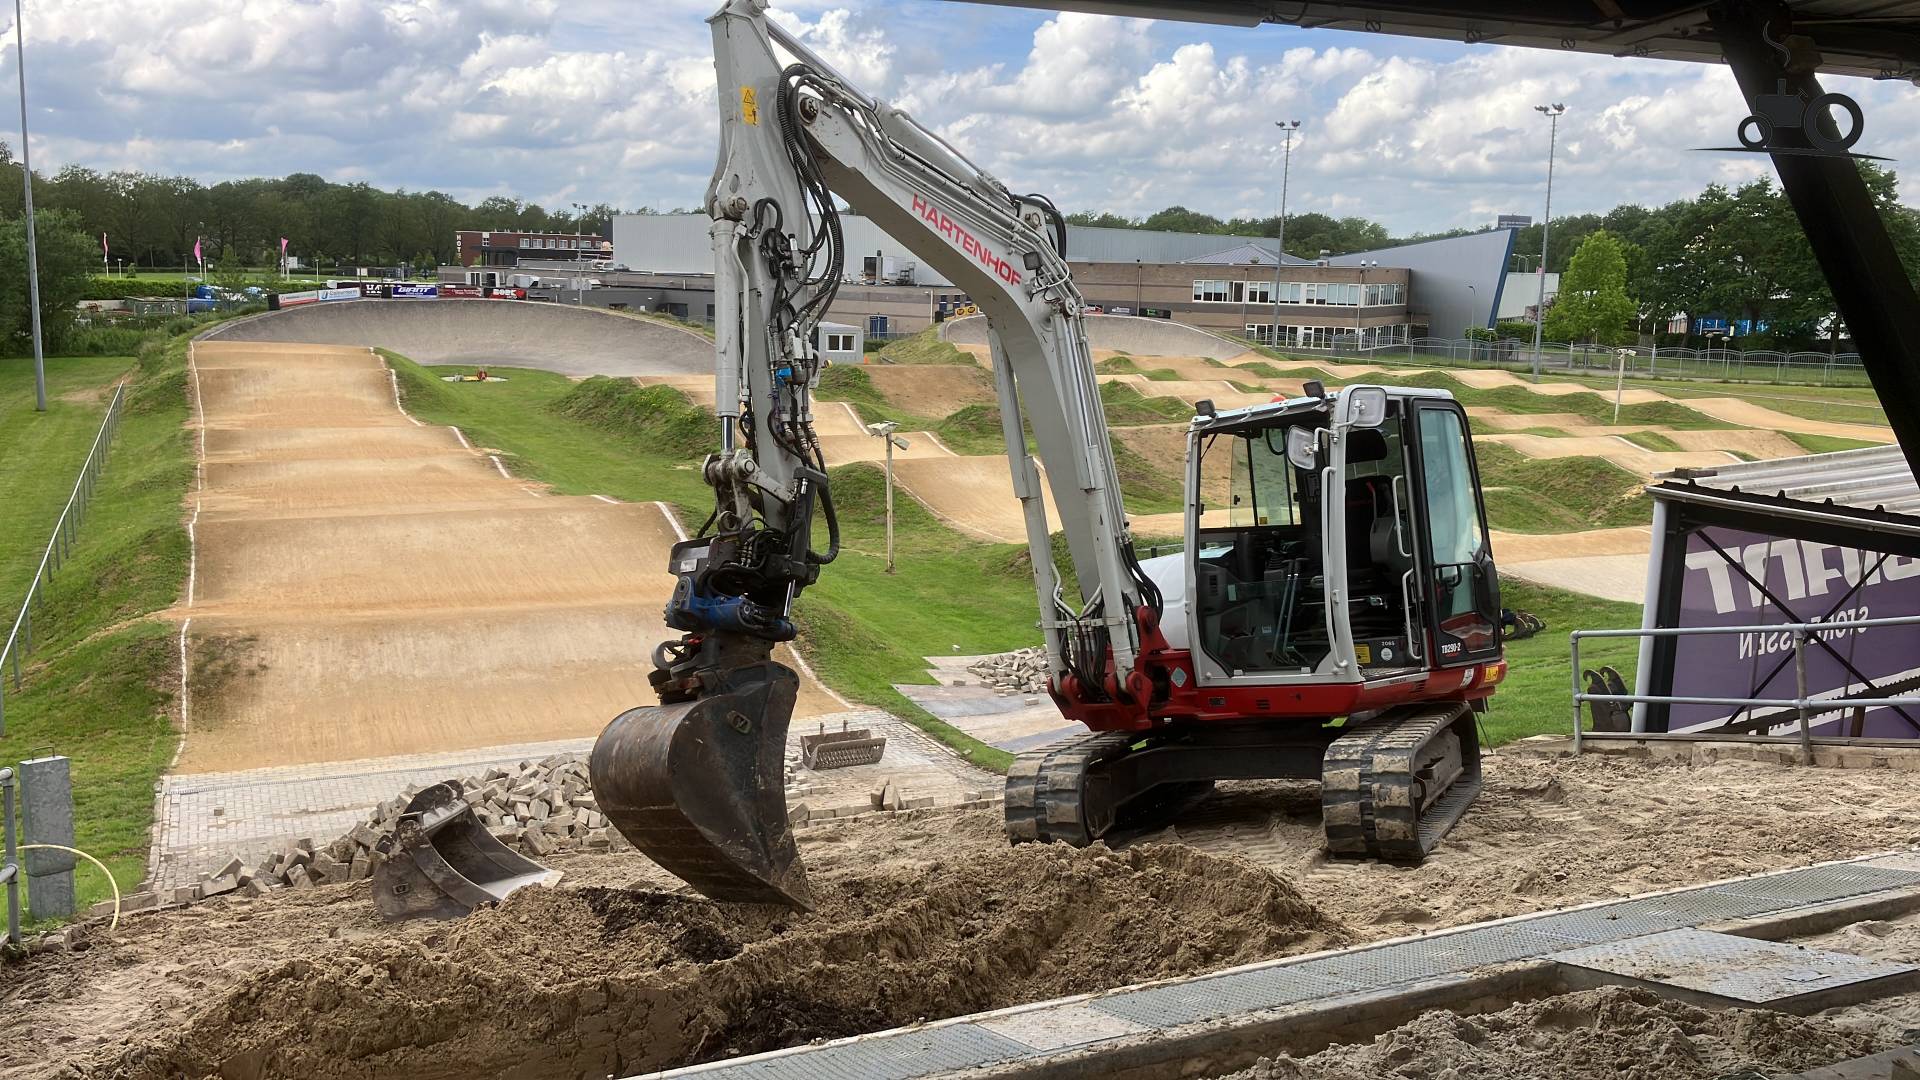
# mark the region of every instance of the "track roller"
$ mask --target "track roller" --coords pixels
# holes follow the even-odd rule
[[[1327,749],[1323,770],[1323,817],[1328,849],[1332,855],[1418,863],[1447,835],[1482,789],[1480,749],[1473,713],[1463,702],[1401,706],[1351,725]]]
[[[1135,766],[1155,748],[1149,743],[1139,745],[1140,735],[1110,732],[1082,734],[1019,756],[1009,769],[1006,788],[1006,828],[1011,842],[1060,842],[1083,847],[1100,839],[1115,840],[1152,830],[1213,789],[1211,780],[1147,780]]]

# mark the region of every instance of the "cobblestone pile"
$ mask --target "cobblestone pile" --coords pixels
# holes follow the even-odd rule
[[[979,677],[1005,695],[1046,692],[1049,678],[1045,648],[1037,646],[983,658],[968,667],[968,672]]]

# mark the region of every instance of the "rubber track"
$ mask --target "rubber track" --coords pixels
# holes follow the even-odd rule
[[[1403,706],[1357,724],[1328,747],[1323,767],[1323,818],[1329,854],[1403,862],[1421,862],[1450,830],[1482,789],[1479,744],[1470,709],[1460,702]],[[1422,748],[1437,738],[1458,738],[1461,743],[1463,774],[1424,814],[1417,814],[1413,765]]]
[[[1136,736],[1123,733],[1085,733],[1017,756],[1007,774],[1005,809],[1007,835],[1013,843],[1062,841],[1074,846],[1085,846],[1098,838],[1088,830],[1085,819],[1085,781],[1092,763],[1125,754]]]

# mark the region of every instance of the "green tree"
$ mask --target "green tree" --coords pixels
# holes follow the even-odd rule
[[[77,314],[76,305],[84,296],[98,256],[97,240],[81,230],[77,217],[62,211],[36,213],[37,267],[42,330],[48,353],[56,351],[71,329]],[[10,356],[31,353],[31,308],[29,297],[25,220],[23,215],[0,222],[0,344]]]
[[[1625,246],[1611,233],[1601,230],[1589,233],[1575,253],[1562,277],[1559,294],[1544,316],[1545,334],[1554,340],[1609,345],[1621,343],[1627,336],[1626,326],[1635,316],[1636,306],[1627,289],[1627,262]]]

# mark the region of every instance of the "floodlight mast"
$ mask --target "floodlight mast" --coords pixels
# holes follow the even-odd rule
[[[1546,191],[1546,202],[1542,225],[1543,229],[1541,254],[1537,275],[1538,289],[1534,325],[1532,381],[1539,382],[1542,374],[1542,333],[1547,249],[1551,217],[1551,195],[1555,146],[1557,142],[1557,121],[1565,111],[1565,104],[1556,103],[1551,105],[1536,105],[1534,109],[1550,118],[1550,142]]]

